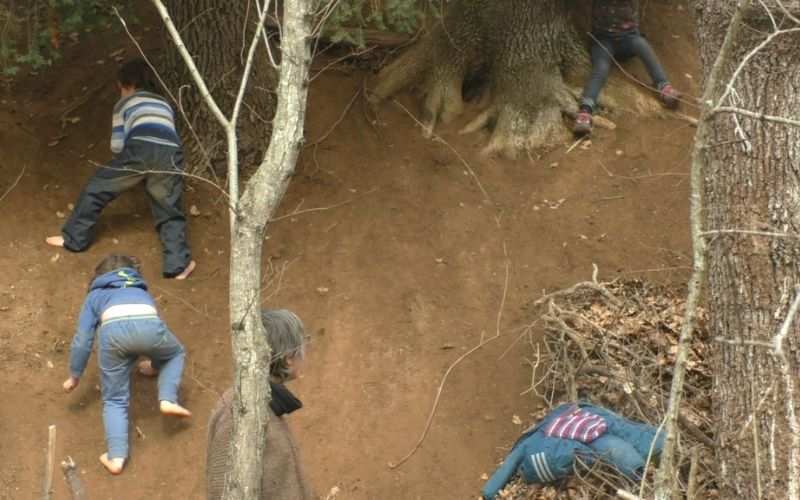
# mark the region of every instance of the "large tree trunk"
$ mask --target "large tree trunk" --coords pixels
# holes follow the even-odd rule
[[[487,149],[488,153],[499,152],[513,157],[517,151],[549,145],[566,135],[567,129],[562,120],[562,112],[573,112],[576,106],[573,93],[564,81],[565,71],[586,66],[587,58],[571,18],[571,3],[563,0],[456,0],[451,3],[442,20],[435,24],[429,36],[421,40],[380,72],[373,89],[375,101],[381,100],[419,80],[423,80],[425,93],[423,117],[430,133],[438,121],[450,121],[461,112],[463,106],[462,89],[466,82],[484,82],[489,98],[489,106],[464,130],[473,131],[488,125],[493,127],[493,134]]]
[[[225,115],[229,118],[242,76],[249,42],[252,38],[258,18],[258,10],[253,2],[209,0],[195,0],[191,1],[165,0],[166,4],[185,43],[214,98]],[[166,52],[165,73],[173,94],[180,97],[181,105],[188,120],[182,118],[177,121],[184,144],[187,170],[191,173],[208,172],[209,168],[224,172],[226,149],[225,133],[203,103],[201,95],[192,81],[175,47],[169,44]],[[246,168],[256,166],[262,159],[270,129],[275,104],[270,90],[275,87],[276,73],[270,64],[267,52],[262,42],[256,53],[256,60],[245,97],[237,132],[239,140],[240,164]]]
[[[797,378],[800,365],[800,321],[793,321],[782,344],[786,357],[775,356],[769,344],[780,329],[797,294],[800,281],[800,246],[797,238],[800,228],[800,128],[724,113],[710,118],[708,142],[704,146],[707,206],[704,229],[708,233],[709,313],[712,336],[720,340],[714,345],[714,409],[717,428],[718,459],[723,498],[798,498],[800,494],[800,428],[797,415],[800,398],[800,382]],[[800,106],[800,32],[779,37],[753,58],[733,84],[737,98],[726,103],[763,114],[797,117]],[[699,2],[699,33],[702,63],[707,78],[731,18],[729,0],[703,0]],[[723,61],[722,83],[727,82],[744,56],[774,30],[761,5],[754,1],[755,7],[745,15],[745,25],[734,40],[733,57]],[[787,237],[714,231],[731,229],[791,234]],[[721,84],[716,97],[726,89]],[[778,21],[783,17],[775,8]]]

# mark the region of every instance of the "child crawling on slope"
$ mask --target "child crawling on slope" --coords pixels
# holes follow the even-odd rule
[[[130,398],[130,378],[133,366],[140,356],[148,358],[139,362],[138,369],[142,374],[150,376],[158,375],[158,394],[161,414],[188,418],[190,412],[178,403],[178,393],[185,357],[184,348],[159,317],[153,300],[147,291],[147,284],[142,280],[139,259],[131,256],[112,255],[103,259],[96,267],[79,317],[77,331],[73,339],[70,363],[70,376],[63,384],[63,389],[69,393],[78,385],[91,353],[96,332],[98,340],[98,363],[101,374],[101,394],[103,402],[103,417],[107,446],[107,450],[99,459],[112,475],[121,473],[129,455],[128,423],[128,409]]]

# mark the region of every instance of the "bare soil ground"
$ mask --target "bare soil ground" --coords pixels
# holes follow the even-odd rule
[[[523,392],[530,386],[530,343],[520,337],[525,325],[525,306],[543,293],[589,278],[593,262],[603,278],[646,276],[656,282],[683,281],[690,263],[687,215],[690,142],[694,129],[679,119],[611,114],[616,130],[598,130],[589,141],[567,152],[572,143],[515,162],[478,155],[489,134],[458,135],[459,122],[438,131],[443,141],[424,140],[412,117],[395,102],[381,105],[377,121],[359,98],[320,146],[305,149],[277,218],[269,228],[264,255],[264,306],[283,306],[298,312],[313,335],[303,376],[289,386],[306,406],[289,418],[315,489],[321,497],[337,486],[339,498],[473,498],[521,429],[512,417],[527,421],[541,404]],[[83,184],[99,163],[107,161],[110,112],[116,98],[114,52],[135,56],[135,48],[119,34],[67,48],[64,59],[37,74],[25,75],[0,93],[0,358],[0,498],[32,498],[40,492],[48,424],[58,425],[57,459],[74,458],[92,498],[203,498],[206,422],[219,393],[231,384],[231,356],[227,333],[227,214],[216,190],[192,180],[184,204],[198,208],[188,234],[199,267],[189,281],[176,282],[160,278],[160,247],[143,191],[127,192],[104,212],[90,250],[76,255],[45,246],[44,236],[56,234]],[[64,394],[59,386],[68,373],[69,345],[91,269],[102,256],[113,252],[139,255],[163,317],[189,351],[181,396],[194,415],[183,423],[159,416],[153,380],[133,376],[131,415],[132,459],[122,476],[110,477],[97,460],[104,449],[98,374],[94,357],[74,394]],[[644,24],[674,83],[689,96],[700,94],[692,24],[685,2],[650,2]],[[339,65],[325,71],[311,86],[306,135],[310,144],[330,130],[368,74],[354,66]],[[388,468],[412,450],[426,424],[441,378],[456,360],[482,340],[500,333],[501,337],[459,362],[446,381],[428,436],[413,456],[398,469]],[[411,93],[397,100],[413,114],[419,110]],[[67,498],[65,482],[56,476],[55,498]],[[625,67],[643,78],[638,61]],[[159,43],[152,31],[146,36],[152,49]]]

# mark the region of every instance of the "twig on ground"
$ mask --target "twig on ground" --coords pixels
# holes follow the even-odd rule
[[[0,197],[0,202],[2,202],[12,189],[17,185],[24,173],[27,166],[23,166],[19,174],[14,182]]]
[[[444,385],[449,375],[455,367],[464,359],[479,349],[505,335],[501,334],[484,340],[466,352],[461,356],[447,369],[441,382],[438,387],[437,392],[428,420],[420,438],[410,452],[397,463],[388,463],[389,469],[396,469],[408,460],[418,449],[424,440],[431,425]]]
[[[496,336],[500,336],[500,324],[503,311],[506,299],[507,292],[509,279],[509,263],[507,260],[505,267],[505,276],[503,293],[500,306],[498,312],[496,324]]]
[[[540,306],[553,299],[571,295],[582,289],[594,291],[598,293],[605,298],[608,302],[616,307],[620,306],[621,302],[603,287],[595,281],[593,282],[586,281],[578,283],[567,289],[554,292],[543,296],[535,301],[532,305],[536,306]]]
[[[296,210],[290,213],[269,219],[270,223],[286,218],[310,212],[330,210],[352,202],[368,195],[382,187],[380,186],[375,186],[366,192],[354,197],[336,204],[326,207],[318,207],[300,210]]]
[[[586,137],[580,137],[566,150],[565,155],[570,153],[573,149],[586,139]]]
[[[313,146],[312,159],[319,170],[319,166],[317,160],[317,151],[318,147],[335,129],[343,120],[359,95],[364,95],[363,93],[366,86],[366,79],[362,83],[362,87],[356,91],[351,99],[343,110],[340,116],[322,136],[314,142],[304,146],[304,149]]]
[[[403,110],[407,114],[425,131],[430,134],[433,140],[441,143],[451,150],[456,156],[468,171],[481,191],[487,204],[493,207],[493,205],[488,194],[470,165],[456,149],[446,141],[427,127],[419,120],[404,106],[398,101],[392,98],[391,102],[395,104]]]
[[[48,445],[45,451],[45,465],[44,482],[42,496],[43,500],[49,500],[52,496],[53,467],[54,467],[56,439],[56,425],[50,425],[48,429]]]
[[[408,460],[418,449],[424,440],[431,425],[444,386],[452,370],[464,359],[481,348],[506,334],[501,334],[499,330],[499,323],[505,301],[505,291],[508,285],[508,263],[506,263],[506,274],[503,298],[502,297],[498,315],[498,325],[496,335],[488,339],[484,339],[482,334],[480,342],[457,359],[450,366],[446,371],[438,387],[436,395],[427,422],[419,439],[409,453],[398,462],[393,464],[389,463],[388,465],[390,469],[396,469]]]
[[[152,285],[152,288],[159,290],[173,298],[178,300],[197,313],[209,319],[216,321],[222,321],[220,317],[215,318],[201,311],[180,296],[173,293],[168,290],[157,285]]]
[[[68,457],[67,461],[62,461],[61,468],[66,480],[67,484],[72,500],[86,500],[86,493],[81,483],[80,476],[76,468],[76,464],[71,457]]]
[[[314,147],[315,149],[330,136],[337,126],[341,123],[356,100],[358,96],[362,94],[362,88],[359,88],[354,94],[348,103],[343,110],[339,117],[331,126],[320,138],[313,142],[305,145],[303,149],[310,147]]]
[[[192,366],[192,372],[187,374],[194,382],[204,390],[211,393],[216,394],[221,400],[222,396],[222,393],[210,387],[204,383],[198,378],[194,375],[195,369],[195,364],[193,361]]]
[[[67,115],[74,110],[107,85],[111,78],[109,77],[102,81],[99,85],[89,90],[82,95],[82,97],[75,101],[63,110],[59,117],[60,129],[59,133],[62,138],[64,135],[64,129],[68,120]]]

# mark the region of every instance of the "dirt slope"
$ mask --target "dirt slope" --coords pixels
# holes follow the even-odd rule
[[[472,498],[520,430],[512,416],[526,420],[539,403],[524,391],[530,386],[531,347],[522,335],[524,306],[542,293],[588,278],[595,262],[602,278],[647,274],[653,280],[683,280],[689,264],[687,206],[689,145],[693,129],[682,120],[612,115],[619,128],[596,133],[592,140],[566,153],[568,146],[517,162],[479,157],[486,134],[457,135],[458,124],[439,131],[444,142],[424,140],[408,113],[392,102],[381,107],[376,121],[359,99],[322,144],[305,150],[279,215],[269,230],[265,253],[265,306],[281,305],[297,311],[313,336],[303,377],[290,385],[306,407],[289,418],[315,488],[320,496],[337,486],[340,498]],[[206,423],[217,394],[231,383],[230,351],[227,336],[227,216],[214,190],[193,181],[184,201],[200,210],[190,225],[190,240],[200,267],[188,282],[177,283],[160,278],[160,249],[143,192],[138,189],[121,197],[104,213],[91,249],[81,254],[58,252],[43,245],[43,238],[57,231],[82,185],[95,168],[89,161],[106,162],[110,110],[116,98],[111,53],[136,54],[128,42],[116,34],[90,44],[69,48],[64,60],[38,75],[28,75],[0,94],[0,274],[0,359],[4,381],[0,387],[0,498],[29,498],[39,493],[47,425],[58,425],[58,459],[72,455],[93,498],[202,498]],[[189,351],[181,397],[195,415],[183,424],[158,416],[153,381],[134,376],[131,411],[132,461],[121,477],[108,477],[96,460],[104,447],[97,369],[93,358],[79,387],[71,396],[61,393],[60,383],[67,375],[69,345],[90,270],[101,257],[114,251],[139,254],[163,317]],[[688,13],[657,2],[649,6],[645,20],[652,41],[677,85],[691,95],[699,94]],[[338,67],[313,80],[306,135],[311,143],[331,129],[366,75],[355,67]],[[452,371],[442,392],[429,433],[418,451],[399,469],[388,468],[411,451],[425,426],[439,385],[448,367],[479,342],[498,333],[502,336],[460,362]],[[57,476],[55,498],[67,498],[64,482]],[[415,114],[418,108],[409,95],[399,102]],[[638,62],[628,67],[641,76]]]

